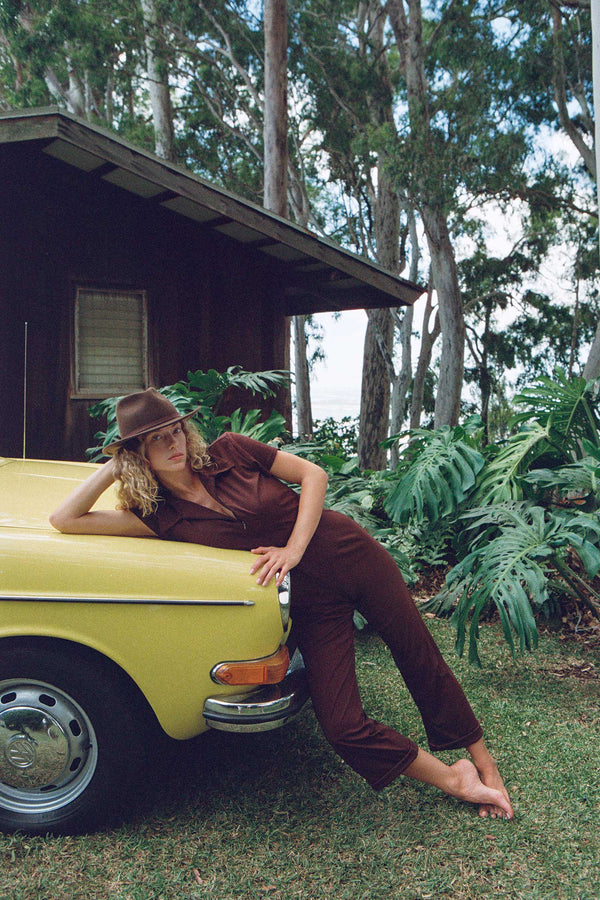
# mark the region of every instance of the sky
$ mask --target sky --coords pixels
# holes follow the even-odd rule
[[[317,420],[331,417],[338,419],[348,416],[358,416],[360,404],[361,374],[364,338],[367,321],[365,310],[351,310],[342,313],[336,320],[332,314],[320,314],[314,317],[324,327],[324,342],[323,346],[326,357],[324,361],[316,363],[311,379],[311,395],[313,418]]]

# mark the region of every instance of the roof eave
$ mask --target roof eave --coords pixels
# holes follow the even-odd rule
[[[287,315],[298,314],[304,311],[319,312],[352,308],[370,308],[412,305],[424,291],[422,287],[392,274],[378,265],[341,248],[336,244],[199,178],[178,165],[163,160],[108,131],[54,107],[4,113],[0,117],[0,143],[44,141],[44,151],[92,175],[98,170],[101,177],[152,202],[227,234],[236,231],[242,236],[239,240],[249,248],[255,247],[271,258],[280,259],[296,273],[315,262],[312,291],[297,285],[293,276],[284,301]]]

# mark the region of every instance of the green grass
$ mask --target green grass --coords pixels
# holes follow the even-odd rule
[[[176,748],[159,784],[149,785],[149,796],[125,827],[84,837],[44,838],[0,834],[0,899],[5,900],[216,900],[391,900],[475,900],[479,898],[538,898],[542,900],[595,900],[599,897],[600,841],[598,822],[600,807],[600,654],[553,635],[543,635],[538,653],[512,661],[495,626],[482,629],[483,670],[475,670],[453,656],[451,626],[437,621],[430,625],[484,724],[487,740],[498,759],[517,812],[514,822],[478,819],[475,808],[461,804],[424,785],[402,778],[377,795],[336,758],[320,734],[309,708],[286,730],[246,737],[213,733]],[[385,647],[372,635],[358,639],[358,668],[366,709],[423,743],[423,728]],[[442,757],[451,762],[460,754],[450,752]]]

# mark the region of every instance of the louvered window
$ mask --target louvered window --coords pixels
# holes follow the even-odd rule
[[[75,308],[75,394],[80,397],[101,398],[123,394],[146,388],[148,384],[146,299],[143,291],[115,291],[88,289],[77,289]]]

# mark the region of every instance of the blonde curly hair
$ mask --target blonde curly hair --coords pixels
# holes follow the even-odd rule
[[[119,509],[139,509],[145,517],[157,510],[160,485],[149,464],[145,453],[144,438],[137,440],[137,447],[133,441],[128,445],[120,447],[114,455],[116,480],[116,490]],[[199,471],[211,463],[206,444],[195,425],[188,421],[182,421],[181,426],[186,436],[188,461],[194,471]]]

